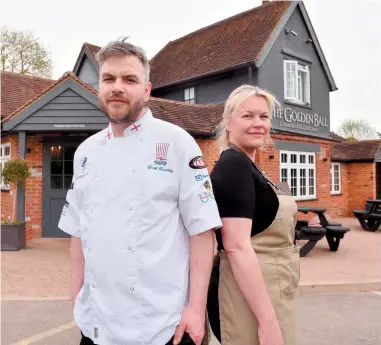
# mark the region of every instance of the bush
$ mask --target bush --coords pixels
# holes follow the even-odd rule
[[[29,171],[26,160],[22,159],[13,159],[11,160],[10,160],[6,163],[2,172],[3,180],[4,184],[8,185],[10,183],[15,183],[15,184],[19,183],[24,184],[26,180],[29,175]]]

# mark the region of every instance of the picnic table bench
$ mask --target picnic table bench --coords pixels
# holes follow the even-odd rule
[[[359,221],[362,228],[367,231],[374,232],[378,229],[381,224],[381,200],[377,199],[372,200],[366,200],[365,210],[354,210],[352,211],[354,215]]]
[[[341,225],[340,223],[330,221],[325,217],[324,213],[327,209],[318,207],[299,206],[297,211],[307,214],[312,212],[318,215],[320,226],[309,226],[308,220],[297,220],[295,231],[295,240],[308,240],[308,242],[303,245],[300,250],[300,256],[303,257],[307,255],[315,246],[318,241],[325,237],[326,237],[329,247],[331,251],[337,251],[339,247],[340,241],[350,229]]]

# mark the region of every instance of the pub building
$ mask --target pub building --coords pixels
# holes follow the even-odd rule
[[[169,42],[151,59],[152,96],[148,104],[154,116],[178,125],[188,131],[199,143],[210,172],[221,153],[216,140],[216,129],[221,119],[224,103],[231,92],[242,84],[258,85],[274,94],[282,107],[274,112],[272,120],[272,146],[266,150],[257,152],[256,161],[271,179],[288,183],[298,205],[325,206],[329,217],[351,216],[354,208],[362,209],[366,200],[379,196],[379,166],[381,159],[379,152],[380,141],[351,142],[330,133],[330,96],[337,88],[303,2],[293,1],[268,1],[259,6],[216,23]],[[99,106],[97,96],[99,74],[95,54],[100,48],[94,44],[84,43],[71,72],[66,72],[58,81],[1,71],[2,96],[1,101],[1,167],[10,159],[21,157],[27,159],[30,173],[25,186],[17,189],[17,220],[26,220],[26,238],[40,237],[53,238],[68,236],[56,227],[72,180],[74,151],[83,140],[107,126],[107,119]],[[12,202],[15,190],[1,182],[2,203],[1,220],[10,220],[12,213]]]

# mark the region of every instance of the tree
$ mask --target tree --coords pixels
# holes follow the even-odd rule
[[[343,121],[338,130],[337,134],[351,141],[362,140],[377,139],[377,133],[368,123],[361,119],[356,119],[354,120],[348,119]]]
[[[11,30],[5,27],[1,27],[0,32],[0,66],[1,70],[30,75],[51,78],[53,64],[49,53],[36,37],[33,36],[32,33],[15,30]]]

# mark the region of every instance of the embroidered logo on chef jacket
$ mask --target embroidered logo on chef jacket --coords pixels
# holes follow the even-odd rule
[[[109,131],[107,131],[105,138],[106,139],[111,139],[113,137],[113,133]]]
[[[151,170],[162,171],[172,173],[173,171],[174,170],[165,166],[168,164],[167,159],[169,144],[167,143],[157,143],[156,146],[156,157],[152,164],[148,165],[148,169]]]
[[[87,157],[85,157],[82,161],[80,166],[81,168],[79,176],[78,175],[77,180],[86,176],[87,174],[86,167],[87,161]]]
[[[214,195],[211,184],[209,180],[208,180],[204,182],[200,188],[199,193],[199,195],[201,202],[206,203],[211,199],[214,200]]]
[[[196,156],[189,162],[189,166],[193,169],[202,169],[206,168],[206,166],[203,160],[203,157],[201,156]]]

